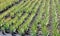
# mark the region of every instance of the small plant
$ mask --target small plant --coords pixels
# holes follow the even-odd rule
[[[2,30],[4,32],[8,32],[9,31],[11,33],[16,33],[16,32],[22,36],[28,35],[33,36],[41,36],[39,35],[44,36],[60,36],[58,26],[60,22],[60,20],[57,19],[60,19],[60,5],[59,0],[20,0],[22,1],[18,0],[0,0],[0,30]],[[41,26],[41,27],[40,28],[40,26]],[[50,28],[50,26],[51,26],[51,27]],[[48,30],[49,29],[51,30]]]

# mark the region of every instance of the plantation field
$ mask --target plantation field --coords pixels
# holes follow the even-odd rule
[[[60,1],[59,3],[60,0],[0,0],[0,30],[4,36],[5,34],[6,36],[6,32],[7,34],[10,33],[11,35],[12,36],[16,36],[16,34],[19,34],[21,36],[60,36]]]

